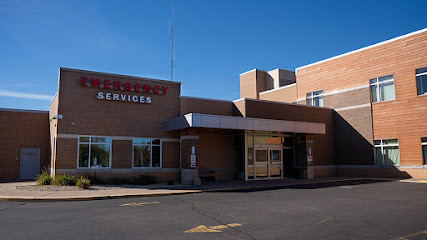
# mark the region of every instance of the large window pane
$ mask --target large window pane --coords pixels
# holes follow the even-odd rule
[[[150,167],[150,146],[144,145],[140,145],[142,146],[135,145],[134,148],[134,166],[137,167]]]
[[[427,164],[427,145],[423,145],[422,148],[423,162],[424,165]]]
[[[380,147],[376,147],[375,150],[375,161],[376,165],[383,165],[383,158],[382,154],[381,149]]]
[[[390,82],[382,84],[379,85],[380,87],[381,100],[383,101],[394,100],[395,98],[395,93],[394,82]]]
[[[257,163],[260,162],[267,163],[267,151],[265,150],[255,150],[255,160]]]
[[[88,167],[89,153],[89,144],[80,144],[79,147],[79,167]]]
[[[110,143],[110,138],[108,137],[91,137],[91,142],[94,143]]]
[[[393,80],[393,75],[387,75],[389,76],[379,77],[378,80],[380,83],[385,81],[392,80]]]
[[[144,146],[142,146],[134,145],[134,167],[142,167],[143,165],[143,159],[142,154]]]
[[[384,164],[387,165],[396,165],[400,163],[399,155],[399,151],[398,147],[384,147]]]
[[[110,144],[92,144],[91,146],[90,167],[109,167],[110,148]]]
[[[323,90],[318,90],[320,91],[315,91],[313,94],[313,96],[317,96],[323,94]]]
[[[416,77],[417,87],[417,95],[422,95],[427,93],[427,75],[421,75],[423,76],[418,76]]]
[[[248,147],[253,147],[254,145],[253,135],[247,135],[247,141]]]
[[[267,136],[263,135],[254,135],[254,144],[257,145],[261,145],[268,144],[267,141]]]
[[[390,139],[386,140],[383,140],[383,145],[394,145],[398,144],[398,139]]]
[[[160,145],[160,139],[152,139],[152,144],[155,145]]]
[[[321,97],[315,97],[314,99],[314,103],[313,105],[315,106],[322,107],[324,106],[323,101],[323,96]]]
[[[145,144],[149,145],[150,143],[150,139],[136,138],[132,141],[134,141],[134,144]]]
[[[79,137],[79,141],[82,142],[89,142],[89,139],[91,138],[87,137]]]
[[[152,167],[160,167],[160,157],[161,153],[160,150],[160,146],[152,146]]]
[[[306,103],[307,101],[307,105],[312,106],[313,104],[313,99],[311,98],[307,98]]]
[[[248,165],[252,165],[254,164],[254,160],[253,153],[254,149],[252,148],[248,148]]]
[[[378,97],[377,90],[378,92],[377,87],[378,89],[377,85],[372,85],[371,88],[371,92],[372,102],[378,102]]]

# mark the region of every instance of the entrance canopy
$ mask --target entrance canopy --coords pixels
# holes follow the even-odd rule
[[[249,118],[233,116],[214,115],[195,113],[188,113],[188,114],[178,117],[170,119],[165,122],[165,130],[170,131],[191,128],[229,129],[242,130],[272,131],[313,134],[326,134],[325,123],[320,123],[278,120],[257,118]]]

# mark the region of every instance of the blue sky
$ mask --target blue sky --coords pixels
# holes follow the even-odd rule
[[[230,100],[239,99],[239,74],[255,68],[266,70],[281,68],[291,70],[304,65],[395,37],[427,27],[427,1],[255,1],[236,1],[226,0],[204,1],[174,1],[175,9],[175,80],[182,82],[181,95]],[[65,67],[170,80],[170,64],[169,19],[171,15],[172,0],[146,1],[87,1],[1,0],[0,8],[0,108],[11,108],[47,110],[51,98],[57,91],[58,67]]]

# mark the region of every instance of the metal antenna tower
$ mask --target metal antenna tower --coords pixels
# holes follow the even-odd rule
[[[174,60],[175,62],[174,55],[174,6],[172,3],[172,19],[169,20],[169,37],[171,44],[171,81],[174,81]]]

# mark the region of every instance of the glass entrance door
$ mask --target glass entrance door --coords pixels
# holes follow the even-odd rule
[[[268,178],[268,160],[267,149],[263,148],[257,148],[259,149],[255,149],[255,179],[264,179]]]
[[[273,179],[282,178],[283,174],[282,169],[282,149],[278,147],[260,147],[256,148],[255,147],[254,170],[255,175],[254,179]],[[252,172],[249,168],[252,168],[251,164],[248,164],[248,174],[249,172],[252,176]]]
[[[272,179],[277,178],[281,178],[282,176],[282,150],[280,149],[268,149],[269,153],[269,178]]]

